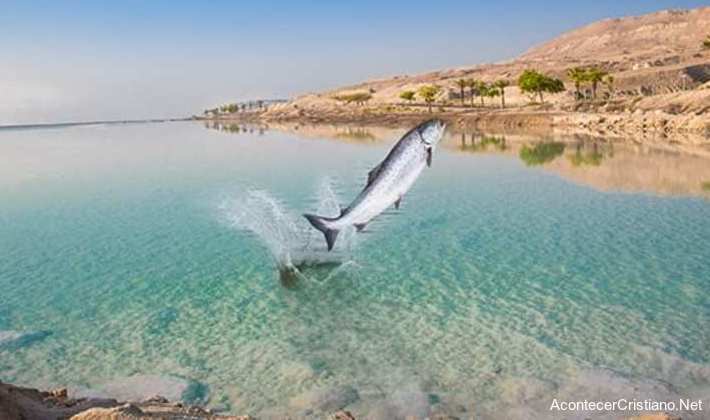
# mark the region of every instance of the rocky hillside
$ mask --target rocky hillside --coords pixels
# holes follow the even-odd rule
[[[699,94],[691,95],[694,104],[675,103],[657,109],[673,114],[682,113],[706,114],[710,108],[710,90],[701,87],[710,80],[710,49],[703,47],[703,41],[710,33],[710,6],[691,10],[675,11],[663,11],[646,15],[603,20],[564,34],[525,53],[516,59],[505,63],[485,64],[414,75],[406,75],[366,82],[329,91],[304,95],[288,103],[272,107],[263,117],[267,119],[287,119],[345,112],[360,113],[367,108],[374,110],[402,104],[399,94],[405,90],[416,90],[424,84],[436,84],[443,88],[437,102],[440,105],[454,106],[460,103],[456,79],[472,78],[488,82],[504,79],[514,85],[522,70],[532,68],[562,79],[567,84],[567,91],[547,98],[558,109],[576,110],[572,84],[566,74],[567,68],[594,65],[614,75],[613,98],[616,102],[614,111],[634,111],[637,102],[647,97],[699,90]],[[522,94],[516,86],[506,88],[506,103],[511,106],[526,106],[529,102],[528,96]],[[371,97],[365,106],[347,105],[335,98],[352,93],[369,93]]]

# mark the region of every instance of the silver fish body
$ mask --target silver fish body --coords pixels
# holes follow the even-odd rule
[[[438,120],[429,120],[412,129],[399,140],[382,162],[369,173],[366,187],[338,217],[331,218],[308,214],[304,215],[314,227],[324,233],[329,251],[333,248],[338,232],[347,226],[354,226],[360,231],[373,219],[394,204],[398,208],[401,200],[415,182],[425,167],[431,164],[433,150],[443,135],[445,128],[444,122]]]

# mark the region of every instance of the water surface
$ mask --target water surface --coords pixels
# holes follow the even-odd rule
[[[369,170],[380,161],[402,130],[347,127],[301,127],[287,130],[220,124],[208,130],[196,122],[0,131],[0,380],[40,387],[68,385],[80,395],[108,393],[138,377],[171,389],[174,379],[191,384],[177,396],[236,413],[276,417],[285,412],[318,418],[327,391],[354,413],[381,418],[447,412],[461,417],[504,418],[545,418],[552,398],[708,398],[710,387],[710,154],[701,149],[692,154],[584,139],[451,133],[398,212],[390,212],[368,227],[368,233],[344,235],[334,255],[325,253],[323,239],[299,217],[305,211],[335,212],[361,190]],[[294,283],[283,284],[275,267],[279,262],[341,262],[304,268]]]

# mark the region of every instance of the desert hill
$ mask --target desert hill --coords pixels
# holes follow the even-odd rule
[[[526,60],[544,59],[559,60],[586,60],[593,56],[596,60],[622,61],[632,59],[640,60],[657,58],[661,56],[679,54],[698,49],[710,29],[710,7],[689,10],[668,10],[636,17],[605,19],[563,34],[552,40],[529,50],[519,58]]]
[[[703,41],[710,33],[710,6],[689,10],[667,10],[640,16],[606,19],[563,34],[556,38],[531,49],[515,59],[504,63],[482,64],[415,75],[405,75],[365,82],[329,91],[304,95],[284,104],[274,106],[264,114],[263,119],[284,119],[341,113],[361,114],[366,107],[372,110],[382,106],[403,105],[399,95],[404,90],[416,90],[423,85],[435,84],[443,88],[436,103],[443,106],[459,104],[459,90],[455,85],[456,79],[473,78],[489,83],[503,79],[511,82],[505,93],[507,104],[514,107],[527,105],[530,101],[514,84],[523,69],[532,68],[562,79],[567,87],[567,92],[550,97],[550,102],[559,109],[574,103],[573,86],[566,74],[567,69],[577,66],[598,66],[614,76],[614,95],[616,109],[634,110],[638,103],[650,103],[657,109],[673,113],[683,112],[706,113],[710,110],[710,90],[701,87],[710,79],[710,49],[703,47]],[[346,105],[334,98],[354,92],[365,92],[371,95],[366,106]],[[641,101],[646,97],[662,96],[652,101]],[[677,93],[696,90],[691,96]],[[498,99],[490,99],[490,105],[497,104]]]

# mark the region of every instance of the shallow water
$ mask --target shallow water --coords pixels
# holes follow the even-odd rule
[[[277,417],[284,412],[317,417],[337,404],[380,419],[445,411],[461,417],[506,418],[547,418],[551,399],[709,397],[710,391],[710,159],[705,151],[691,154],[570,139],[450,134],[399,210],[386,213],[363,233],[343,235],[334,254],[325,253],[323,237],[299,217],[304,211],[337,212],[338,204],[346,205],[362,187],[368,170],[378,162],[402,130],[300,127],[298,131],[261,130],[248,127],[208,130],[195,122],[0,131],[0,380],[34,386],[70,385],[78,394],[119,393],[140,378],[181,395],[174,378],[191,382],[182,398],[237,413]],[[276,268],[280,264],[300,266],[295,280],[285,285]]]

